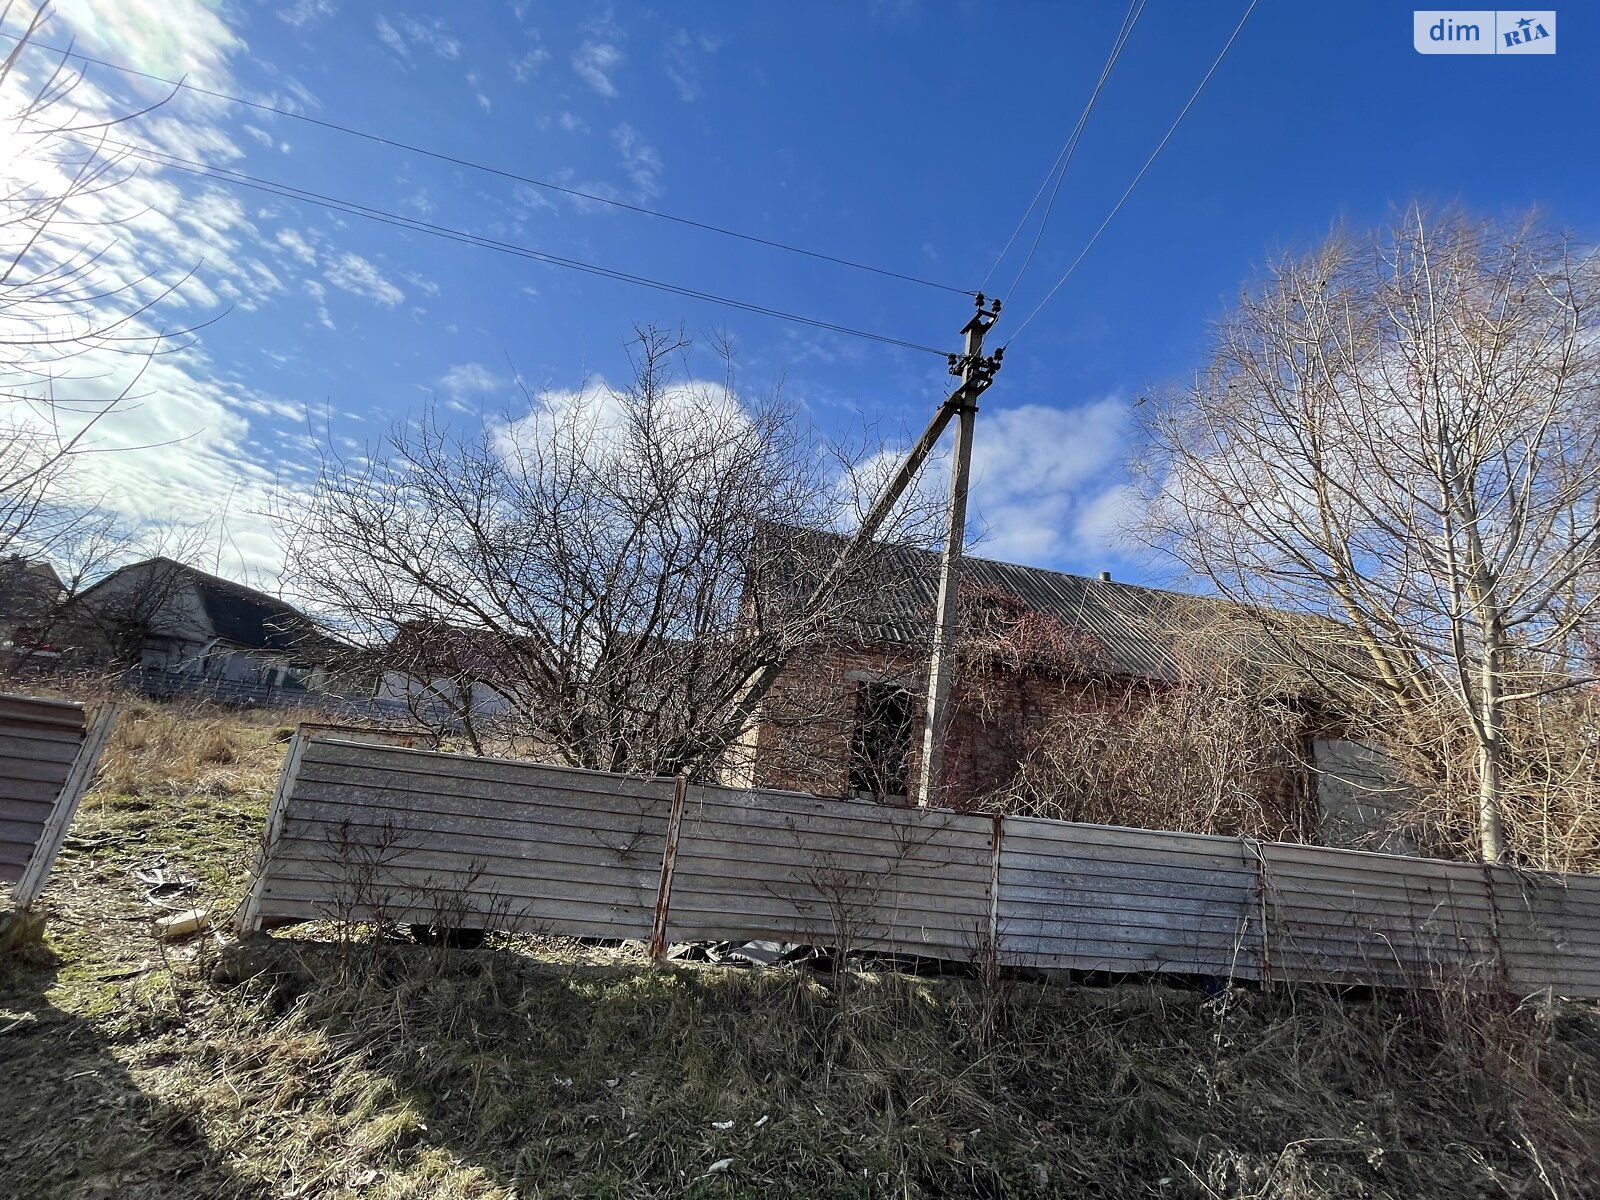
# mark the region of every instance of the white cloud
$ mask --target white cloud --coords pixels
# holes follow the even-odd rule
[[[511,67],[514,76],[518,83],[526,83],[537,75],[544,65],[551,57],[550,53],[541,46],[533,46],[522,57],[512,62]]]
[[[316,251],[306,239],[297,230],[287,228],[278,230],[276,236],[277,243],[299,262],[307,266],[315,266],[317,259]]]
[[[480,363],[468,362],[451,366],[438,381],[441,389],[451,398],[459,400],[469,396],[492,393],[504,386],[505,381]]]
[[[556,206],[543,189],[537,188],[529,184],[519,182],[512,187],[512,201],[522,216],[526,216],[538,210],[555,210]]]
[[[138,65],[144,71],[171,78],[185,77],[188,81],[213,90],[227,90],[233,81],[226,60],[246,45],[223,19],[219,6],[200,0],[59,0],[52,7],[56,17],[51,23],[51,34],[59,38],[60,26],[55,21],[65,22],[80,51]],[[158,85],[151,85],[150,91],[165,93]],[[213,110],[223,102],[209,102]]]
[[[453,61],[460,57],[460,42],[449,34],[445,23],[437,17],[424,21],[408,16],[401,16],[399,20],[400,27],[413,44],[429,49],[440,58]]]
[[[719,42],[706,37],[694,38],[685,29],[679,29],[663,43],[663,69],[684,102],[692,102],[700,96],[702,89],[696,52],[714,53],[719,47]]]
[[[1109,397],[1070,409],[1031,404],[1009,409],[982,410],[974,435],[969,521],[980,537],[968,547],[987,558],[1050,567],[1067,558],[1108,553],[1130,498],[1120,477],[1126,430],[1126,406],[1119,397]],[[900,464],[903,449],[878,454],[863,467],[858,496],[847,488],[842,498],[842,520],[848,526]],[[936,455],[924,468],[903,508],[922,512],[941,509],[948,489],[948,451]]]
[[[550,459],[550,451],[582,455],[587,462],[602,463],[624,451],[632,436],[632,420],[626,401],[613,392],[602,377],[594,376],[576,390],[549,389],[538,396],[525,416],[507,423],[491,422],[490,432],[502,454],[512,458],[526,453],[530,468]],[[722,383],[690,379],[663,388],[656,396],[652,436],[670,462],[676,451],[704,447],[713,430],[729,435],[749,427],[749,417],[736,395]],[[713,478],[729,469],[728,455],[712,452],[683,463],[683,469]],[[735,437],[725,435],[720,443],[733,452]]]
[[[430,216],[436,211],[436,207],[425,189],[419,189],[418,191],[401,199],[401,207],[411,211],[424,218]]]
[[[113,320],[134,305],[155,301],[155,311],[122,327],[129,337],[205,321],[229,304],[240,310],[275,301],[332,331],[329,283],[393,308],[405,297],[377,266],[323,235],[282,227],[277,205],[241,204],[237,191],[144,163],[132,177],[85,197],[39,247],[40,254],[92,254],[101,276],[96,317]],[[251,386],[248,379],[267,365],[248,350],[239,362],[218,363],[199,342],[148,361],[129,401],[103,419],[89,435],[98,454],[87,460],[75,493],[133,519],[201,523],[230,504],[234,512],[261,512],[275,477],[296,481],[312,456],[281,451],[303,441],[301,404]],[[246,45],[229,23],[243,18],[246,6],[203,0],[57,0],[49,31],[51,41],[73,40],[81,51],[299,111],[315,110],[317,98],[295,79],[279,75],[269,92],[248,92],[228,66]],[[239,121],[225,103],[183,91],[119,134],[188,157],[229,164],[245,156],[241,144],[275,145],[271,127]],[[92,70],[57,115],[81,127],[119,116],[164,98],[167,89]],[[64,167],[58,156],[30,155],[8,124],[0,121],[0,193],[36,187],[48,195]],[[137,366],[129,355],[99,354],[68,364],[60,386],[82,400],[110,399],[133,379]],[[259,521],[234,531],[246,566],[270,574],[278,563],[270,527]],[[41,82],[50,60],[25,55],[0,98],[0,115],[15,111],[23,87]],[[272,11],[295,27],[309,28],[334,7],[326,0],[287,0]],[[448,58],[452,41],[442,27],[418,25],[417,44]],[[286,347],[260,348],[273,362]],[[387,25],[404,49],[409,34]]]
[[[477,102],[486,113],[492,110],[492,103],[480,85],[479,77],[476,72],[469,71],[466,75],[466,80],[469,86],[473,91]]]
[[[331,331],[338,329],[326,305],[326,288],[319,281],[312,279],[304,280],[304,287],[306,291],[312,298],[320,324],[325,328]]]
[[[405,299],[404,292],[387,279],[373,263],[352,252],[344,252],[326,268],[323,278],[340,289],[371,300],[385,307],[395,307]]]
[[[440,285],[416,272],[405,272],[401,275],[406,282],[419,291],[429,296],[436,296],[440,294]]]
[[[572,65],[577,75],[596,92],[608,98],[617,98],[619,92],[612,78],[613,73],[622,65],[625,56],[620,48],[608,42],[585,41],[573,56]]]
[[[376,31],[380,41],[392,51],[403,58],[409,57],[409,50],[403,37],[387,19],[384,15],[380,14],[376,19],[375,24]]]
[[[1109,397],[1071,409],[1032,405],[981,413],[974,438],[972,498],[973,513],[986,531],[983,554],[1004,560],[1038,564],[1053,562],[1079,548],[1084,532],[1098,531],[1095,516],[1083,517],[1088,506],[1101,500],[1108,474],[1118,471],[1125,441],[1126,407],[1121,398]]]
[[[422,20],[406,15],[399,15],[392,21],[381,13],[375,20],[375,27],[379,40],[401,59],[410,60],[412,47],[420,47],[447,61],[454,61],[460,58],[461,52],[460,42],[450,34],[443,20],[435,17]]]
[[[658,153],[631,124],[623,123],[612,130],[612,139],[621,157],[623,168],[632,182],[639,199],[649,199],[656,197],[660,193],[659,178],[663,165]]]
[[[1124,550],[1126,531],[1133,519],[1137,517],[1143,505],[1143,498],[1138,488],[1128,483],[1115,483],[1086,501],[1079,511],[1074,532],[1081,552],[1099,551],[1105,555],[1116,556]]]
[[[295,0],[295,2],[278,10],[278,18],[296,29],[304,29],[315,25],[333,14],[335,7],[333,0]]]

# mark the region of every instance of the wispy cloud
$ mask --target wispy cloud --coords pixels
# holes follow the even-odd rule
[[[664,41],[662,54],[663,68],[682,100],[691,103],[702,94],[698,57],[699,53],[714,54],[720,47],[720,42],[713,38],[691,35],[687,30],[679,29]]]
[[[535,45],[518,59],[512,61],[511,66],[514,77],[518,83],[525,83],[536,76],[552,55],[541,46]]]
[[[609,42],[585,41],[573,56],[572,65],[575,72],[589,87],[607,98],[615,98],[620,94],[612,77],[626,59],[620,48]]]
[[[460,57],[461,50],[459,41],[451,35],[442,19],[435,17],[429,18],[425,21],[408,16],[400,16],[399,21],[400,28],[413,44],[428,49],[441,58],[452,61]]]
[[[395,307],[405,299],[404,292],[385,277],[373,263],[352,252],[344,252],[328,266],[323,277],[335,287],[370,300],[384,307]]]
[[[318,280],[308,279],[303,283],[307,294],[311,296],[320,324],[328,330],[336,330],[336,326],[326,304],[326,288]]]
[[[289,228],[285,228],[278,230],[275,241],[296,260],[304,266],[315,266],[317,261],[317,252],[299,231]]]
[[[478,74],[472,70],[466,73],[467,84],[473,91],[476,101],[485,112],[492,111],[492,102],[481,86]]]
[[[380,14],[376,19],[375,26],[379,40],[392,51],[402,57],[409,57],[409,50],[404,39],[397,29],[390,23],[384,15]]]
[[[428,296],[436,296],[440,294],[440,286],[434,281],[427,278],[416,272],[405,272],[402,276],[409,285]]]
[[[628,123],[622,123],[612,130],[612,140],[621,157],[623,169],[633,184],[639,199],[651,199],[660,194],[659,178],[664,165],[656,149],[646,142],[638,130]]]
[[[491,393],[503,387],[506,381],[483,365],[475,361],[452,365],[438,380],[440,389],[452,398],[463,398],[467,396]]]
[[[381,42],[401,58],[409,59],[412,47],[418,47],[430,51],[440,58],[451,61],[457,60],[461,53],[460,43],[449,31],[444,22],[436,17],[422,20],[406,15],[398,15],[392,23],[385,15],[379,14],[375,21],[376,32]]]
[[[333,0],[295,0],[295,2],[279,9],[276,16],[295,29],[304,29],[315,25],[333,14],[335,7]]]

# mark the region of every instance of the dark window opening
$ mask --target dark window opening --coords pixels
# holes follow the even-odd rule
[[[912,709],[910,693],[905,689],[889,683],[863,681],[857,684],[849,782],[851,790],[879,796],[905,796],[908,792],[908,772],[912,733]]]

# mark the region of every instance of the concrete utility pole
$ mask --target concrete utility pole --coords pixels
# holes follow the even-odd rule
[[[982,357],[983,341],[1001,311],[999,299],[986,311],[981,293],[977,310],[962,331],[966,339],[964,354],[952,357],[950,371],[963,381],[946,403],[956,405],[958,431],[952,460],[946,536],[941,562],[917,795],[918,806],[927,806],[935,801],[942,777],[949,688],[959,628],[959,585],[965,533],[972,446],[978,396],[986,390],[1000,364],[1003,349],[990,358]]]
[[[801,606],[804,613],[813,614],[828,598],[866,544],[872,541],[937,445],[938,440],[952,419],[959,417],[962,431],[952,481],[959,481],[960,514],[951,516],[957,530],[964,530],[967,477],[976,400],[989,386],[1003,358],[1003,348],[988,358],[980,356],[985,335],[998,317],[1002,305],[998,299],[989,302],[978,292],[975,313],[963,329],[966,341],[964,354],[949,356],[949,372],[962,380],[942,404],[863,518],[860,527],[837,555]],[[751,672],[735,699],[730,727],[741,729],[752,717],[785,666],[784,662],[770,662]],[[958,559],[964,535],[959,532],[947,543],[942,573],[939,608],[941,629],[946,623],[945,583],[949,581],[951,604],[955,601],[949,545],[954,542]],[[701,761],[710,761],[727,747],[720,741],[701,750]],[[923,780],[926,787],[928,759],[924,753]],[[925,792],[919,789],[919,802],[926,803]],[[935,664],[942,658],[936,650]]]

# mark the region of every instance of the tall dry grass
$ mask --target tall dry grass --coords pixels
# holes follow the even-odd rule
[[[92,791],[101,795],[145,797],[212,797],[270,792],[282,763],[284,742],[292,731],[292,719],[281,713],[244,713],[215,706],[124,700],[113,732],[100,760]]]

